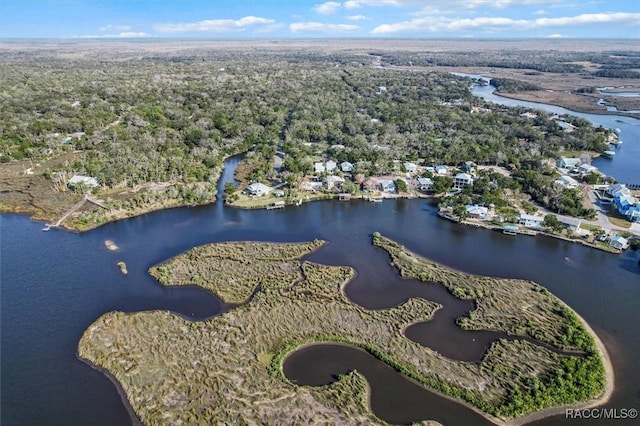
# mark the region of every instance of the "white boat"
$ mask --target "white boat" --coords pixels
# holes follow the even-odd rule
[[[614,157],[616,153],[614,151],[608,150],[603,152],[603,156],[607,158],[612,158]]]

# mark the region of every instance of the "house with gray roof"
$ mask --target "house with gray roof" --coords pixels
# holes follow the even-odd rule
[[[75,188],[81,184],[88,188],[94,188],[99,186],[98,178],[94,177],[85,176],[79,175],[75,175],[68,181],[67,186],[70,188]]]
[[[252,183],[247,187],[245,191],[247,195],[254,196],[261,196],[269,194],[272,190],[272,188],[264,184],[260,183]]]

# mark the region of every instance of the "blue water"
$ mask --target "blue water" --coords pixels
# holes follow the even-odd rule
[[[110,224],[80,235],[57,230],[41,232],[42,225],[20,215],[0,214],[1,408],[1,425],[124,425],[133,422],[112,381],[77,358],[77,343],[84,330],[101,314],[114,310],[130,312],[157,309],[169,310],[194,318],[205,318],[225,309],[214,295],[195,287],[167,289],[157,284],[146,272],[150,266],[202,243],[232,240],[305,241],[320,237],[330,243],[311,257],[313,261],[355,266],[361,279],[358,285],[347,289],[356,302],[372,307],[391,306],[403,301],[408,296],[395,290],[398,284],[385,279],[388,259],[370,244],[371,234],[378,230],[420,254],[460,270],[487,275],[533,279],[548,287],[592,324],[610,351],[616,374],[616,391],[608,407],[638,407],[640,400],[640,368],[636,360],[640,349],[640,310],[636,309],[640,294],[640,271],[637,252],[613,255],[558,240],[539,237],[510,237],[499,233],[456,225],[438,218],[435,206],[424,200],[387,200],[382,203],[352,202],[318,202],[276,211],[228,209],[219,203],[203,207],[166,210]],[[119,252],[108,252],[103,245],[105,239],[112,239],[121,247]],[[232,178],[231,170],[236,159],[231,159],[219,187]],[[119,261],[126,261],[130,274],[124,277],[115,265]],[[565,421],[563,416],[542,422],[549,425]]]

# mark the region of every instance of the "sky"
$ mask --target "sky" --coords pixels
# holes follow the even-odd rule
[[[0,38],[178,38],[217,39],[262,38],[266,39],[289,38],[471,38],[485,39],[524,38],[583,38],[640,39],[640,0],[345,0],[341,1],[287,0],[0,0]]]

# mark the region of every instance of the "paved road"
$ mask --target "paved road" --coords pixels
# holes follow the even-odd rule
[[[581,219],[582,222],[600,227],[609,233],[622,231],[631,232],[637,235],[640,235],[640,224],[636,223],[632,224],[630,228],[621,227],[611,223],[606,214],[606,208],[597,202],[597,198],[587,185],[582,187],[587,201],[585,206],[592,208],[596,211],[596,220],[591,220]],[[545,215],[552,214],[559,218],[572,219],[577,219],[571,216],[563,215],[557,213],[540,206],[537,206],[540,211]]]

